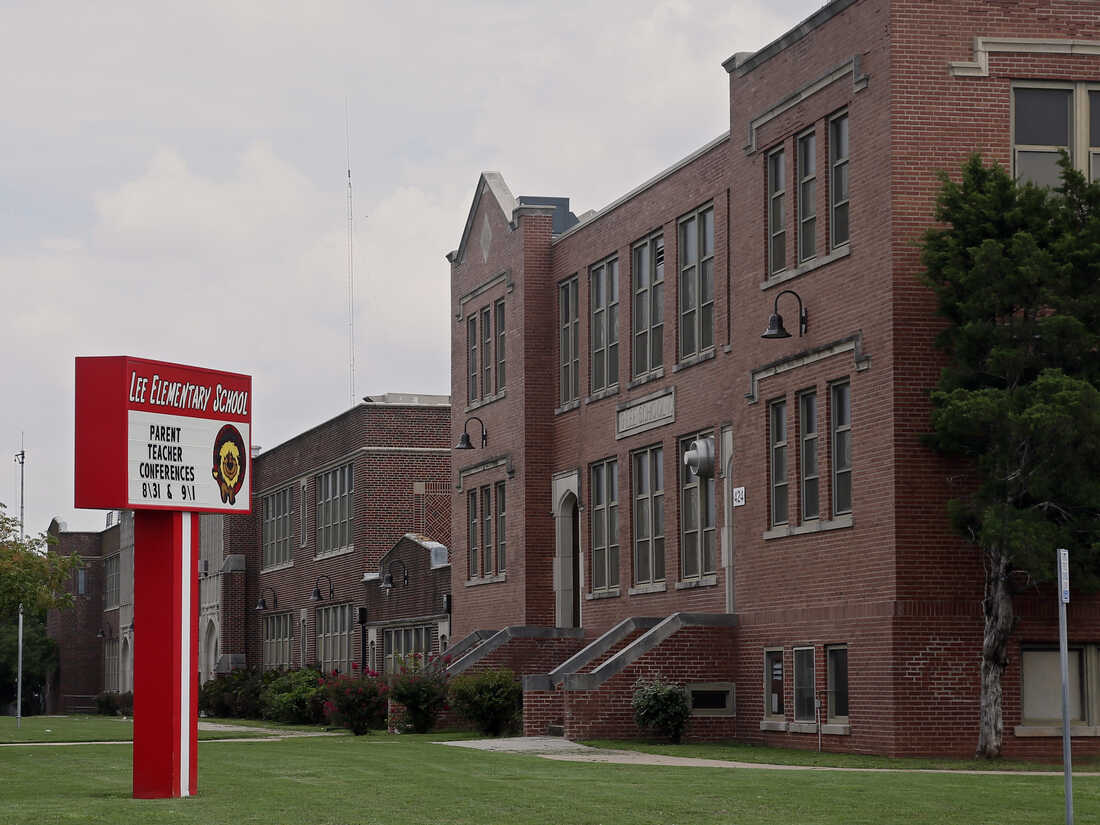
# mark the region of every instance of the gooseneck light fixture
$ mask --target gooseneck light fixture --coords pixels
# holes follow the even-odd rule
[[[461,450],[468,450],[473,449],[470,437],[468,433],[468,426],[471,421],[477,421],[481,427],[481,445],[483,449],[487,444],[487,431],[484,423],[478,416],[472,416],[467,418],[464,426],[464,431],[458,443],[454,449]]]
[[[403,561],[399,559],[393,559],[387,567],[387,571],[380,586],[383,591],[389,592],[394,586],[394,578],[392,573],[392,569],[395,564],[400,564],[402,568],[402,585],[406,587],[408,586],[409,579],[407,567]]]
[[[792,290],[787,289],[780,292],[776,295],[773,307],[773,312],[770,317],[767,328],[761,337],[765,339],[780,339],[792,337],[790,333],[785,329],[782,317],[778,312],[778,299],[786,294],[791,294],[797,299],[799,310],[799,338],[805,334],[808,324],[808,311],[804,309],[800,296]]]
[[[256,611],[264,611],[268,608],[263,594],[269,590],[272,594],[272,609],[277,609],[277,595],[272,587],[266,587],[261,589],[261,594],[255,608]]]
[[[327,574],[320,574],[315,581],[315,586],[309,600],[316,602],[321,601],[325,598],[320,590],[319,583],[321,579],[326,579],[328,582],[328,598],[331,599],[334,597],[334,591],[331,579]]]

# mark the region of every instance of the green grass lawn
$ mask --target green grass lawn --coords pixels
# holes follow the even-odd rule
[[[124,741],[132,741],[133,730],[132,719],[95,715],[72,715],[68,716],[34,716],[22,718],[21,728],[17,726],[15,717],[0,716],[0,744],[11,743]],[[209,731],[200,729],[197,734],[200,740],[249,738],[262,734],[250,730],[242,731]],[[229,724],[278,729],[317,731],[322,729],[316,727],[254,722],[245,722],[229,719],[210,721]]]
[[[659,825],[869,823],[1054,824],[1062,821],[1062,778],[1026,775],[978,776],[963,774],[881,774],[611,765],[557,762],[526,755],[483,752],[432,744],[441,737],[375,734],[364,737],[297,738],[273,742],[203,743],[199,746],[199,796],[184,800],[131,800],[130,749],[116,746],[26,747],[0,748],[0,819],[5,825],[218,823],[278,825],[344,825],[351,823],[450,825],[482,823],[580,825]],[[1075,784],[1077,824],[1100,823],[1100,779],[1080,777]]]
[[[988,770],[1021,771],[1062,771],[1061,762],[1047,763],[1001,760],[995,761],[971,759],[967,760],[936,758],[905,758],[891,759],[877,756],[797,750],[731,742],[674,745],[667,742],[628,740],[586,740],[584,744],[599,748],[630,750],[648,753],[762,764],[884,769],[983,771]],[[1074,757],[1072,770],[1100,772],[1100,756]]]

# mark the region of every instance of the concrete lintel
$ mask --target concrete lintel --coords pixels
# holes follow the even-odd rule
[[[244,572],[246,568],[245,554],[230,554],[224,558],[221,569],[221,573],[238,572]]]
[[[546,674],[523,675],[522,683],[524,692],[533,692],[538,691],[543,692],[553,690],[553,683],[550,676]]]

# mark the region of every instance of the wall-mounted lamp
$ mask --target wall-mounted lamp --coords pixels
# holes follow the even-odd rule
[[[481,426],[481,446],[484,448],[487,444],[487,431],[484,423],[478,416],[471,416],[466,421],[464,425],[464,431],[458,443],[454,449],[461,450],[468,450],[473,448],[468,431],[468,424],[472,421],[477,421]]]
[[[256,605],[255,610],[258,611],[264,611],[267,609],[267,605],[263,595],[266,591],[270,591],[272,594],[272,609],[277,609],[277,595],[272,587],[266,587],[261,589],[261,595]]]
[[[800,296],[792,290],[787,289],[777,294],[773,306],[773,312],[769,319],[768,327],[761,337],[765,339],[779,339],[792,337],[790,333],[784,328],[782,316],[778,314],[778,299],[786,294],[791,294],[798,300],[799,314],[799,338],[805,334],[808,324],[808,311],[804,309]]]
[[[400,564],[403,572],[402,581],[403,586],[408,587],[409,578],[407,568],[404,562],[399,559],[392,559],[387,567],[387,571],[380,586],[382,590],[388,593],[394,586],[394,579],[392,573],[393,564]]]
[[[324,600],[324,597],[319,587],[319,583],[322,578],[328,580],[328,598],[331,599],[334,597],[334,591],[330,577],[326,574],[320,574],[315,581],[315,586],[309,600],[316,602]]]
[[[443,610],[449,618],[452,613],[452,597],[450,593],[447,593],[442,595],[442,602]]]
[[[96,637],[99,639],[105,639],[109,640],[114,638],[113,633],[113,629],[109,625],[105,628],[106,629],[102,628],[97,632]]]

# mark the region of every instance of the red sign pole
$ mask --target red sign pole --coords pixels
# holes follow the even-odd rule
[[[197,514],[141,510],[135,512],[135,547],[141,550],[134,553],[134,603],[135,625],[133,798],[166,798],[190,796],[196,792],[197,767],[198,603],[196,564],[199,547]]]

